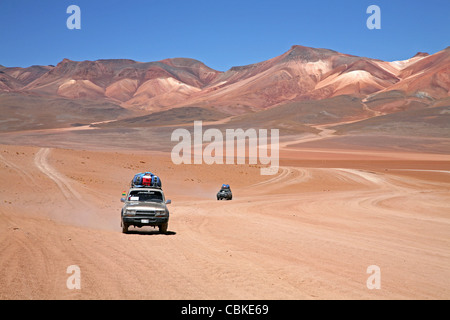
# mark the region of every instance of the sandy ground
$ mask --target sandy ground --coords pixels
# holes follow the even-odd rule
[[[426,155],[411,157],[407,154],[383,153],[372,155],[341,150],[326,152],[287,149],[283,153],[279,175],[262,177],[258,166],[248,165],[217,166],[199,165],[174,165],[168,154],[121,151],[91,151],[2,145],[0,149],[0,299],[450,299],[450,161],[442,155]],[[132,229],[129,235],[120,232],[120,198],[134,173],[152,169],[162,177],[167,198],[172,199],[169,232],[163,235],[152,228]],[[366,269],[373,264],[381,269],[381,289],[368,290],[366,282],[370,275]],[[78,265],[81,272],[81,289],[67,289],[68,276],[67,267]],[[234,194],[233,201],[216,201],[215,194],[222,183],[230,183]]]

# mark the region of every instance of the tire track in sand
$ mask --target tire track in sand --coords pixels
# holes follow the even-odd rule
[[[0,161],[4,163],[7,167],[9,167],[17,173],[23,181],[27,181],[31,182],[34,186],[39,187],[39,185],[34,178],[34,177],[24,170],[15,164],[13,162],[9,161],[1,155],[0,156]]]
[[[53,181],[54,181],[65,198],[73,207],[78,207],[80,203],[86,206],[88,206],[79,193],[72,187],[68,178],[61,174],[54,168],[48,163],[48,157],[50,153],[51,149],[47,148],[41,148],[36,154],[34,160],[36,167]]]

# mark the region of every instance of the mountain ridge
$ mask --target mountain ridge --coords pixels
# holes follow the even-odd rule
[[[281,104],[298,101],[327,99],[342,95],[349,95],[364,99],[382,93],[393,91],[401,91],[408,95],[420,95],[435,99],[447,98],[450,90],[450,47],[433,54],[419,52],[409,59],[391,62],[341,53],[330,49],[312,48],[294,44],[288,51],[271,59],[248,65],[233,67],[226,71],[217,71],[198,60],[189,58],[172,58],[149,62],[141,62],[130,59],[107,59],[76,61],[65,58],[55,66],[0,67],[0,92],[8,92],[52,98],[83,99],[107,101],[137,112],[151,113],[178,107],[189,106],[213,107],[224,113],[238,114],[275,107]]]

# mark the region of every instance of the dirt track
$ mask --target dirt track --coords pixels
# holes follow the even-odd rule
[[[450,298],[450,201],[450,175],[446,166],[438,168],[431,162],[415,169],[396,161],[381,166],[374,162],[371,169],[359,169],[355,166],[327,168],[294,166],[282,167],[277,177],[261,177],[258,168],[250,166],[231,166],[227,171],[205,166],[174,166],[167,157],[115,152],[108,153],[25,147],[3,146],[0,167],[2,173],[0,215],[0,299],[326,299],[433,298],[446,299]],[[126,235],[120,233],[120,194],[126,187],[132,173],[148,167],[155,168],[164,180],[167,197],[173,200],[168,235],[159,235],[154,228],[137,229]],[[366,285],[367,269],[372,264],[381,268],[381,290],[369,290]],[[68,290],[66,268],[77,264],[81,270],[81,290]],[[234,201],[215,201],[216,188],[224,181],[233,185]]]

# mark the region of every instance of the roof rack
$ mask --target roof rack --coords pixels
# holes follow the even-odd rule
[[[147,188],[162,189],[162,187],[160,186],[156,186],[155,184],[155,186],[139,185],[133,185],[132,183],[131,188]]]

